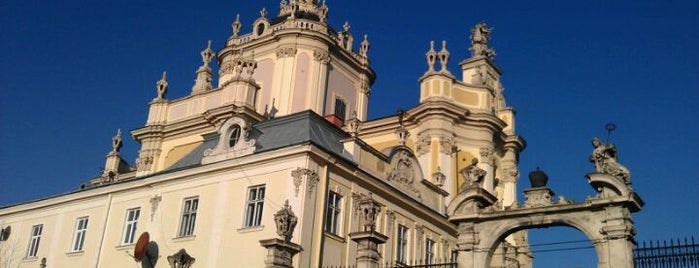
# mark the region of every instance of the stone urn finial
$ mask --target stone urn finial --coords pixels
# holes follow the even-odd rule
[[[547,174],[539,169],[539,167],[534,171],[530,172],[528,176],[531,184],[532,189],[533,188],[541,187],[545,187],[547,186],[548,178]]]
[[[277,228],[277,234],[286,241],[290,241],[291,238],[298,219],[295,215],[291,209],[289,205],[288,198],[285,202],[284,206],[281,210],[274,214],[275,223]]]

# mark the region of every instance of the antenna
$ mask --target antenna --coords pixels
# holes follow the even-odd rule
[[[611,134],[617,128],[615,124],[611,122],[610,122],[605,125],[605,129],[607,130],[607,137],[606,142],[609,142]]]

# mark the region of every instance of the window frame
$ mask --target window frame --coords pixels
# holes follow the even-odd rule
[[[187,237],[194,236],[199,203],[199,196],[194,196],[183,199],[182,211],[180,219],[180,227],[177,234],[177,237]]]
[[[84,247],[85,238],[89,222],[89,216],[83,216],[85,217],[80,217],[76,219],[74,233],[70,248],[70,252],[82,252]]]
[[[120,242],[120,245],[130,245],[135,243],[136,235],[138,228],[138,222],[140,218],[140,214],[141,208],[137,207],[135,208],[127,209],[125,219],[124,226]],[[133,213],[133,219],[131,217]]]
[[[335,191],[328,191],[328,199],[326,205],[326,214],[325,218],[324,231],[334,235],[340,236],[341,234],[342,205],[343,201],[343,196]]]
[[[408,233],[409,229],[406,225],[398,224],[396,240],[396,261],[404,265],[407,261],[408,243]]]
[[[43,230],[43,224],[36,224],[38,225],[33,225],[31,230],[30,237],[29,246],[28,244],[26,258],[35,258],[37,257],[41,239],[41,237]]]
[[[425,264],[429,265],[434,264],[435,258],[434,249],[435,245],[435,241],[428,238],[425,241],[425,257],[424,264]]]
[[[341,97],[340,96],[336,96],[335,98],[335,102],[333,108],[334,115],[343,122],[345,122],[347,118],[346,119],[347,113],[347,102]],[[338,104],[339,103],[341,103],[341,110],[337,110],[340,108]]]
[[[259,185],[248,187],[247,192],[245,206],[245,213],[243,219],[243,228],[248,228],[257,227],[261,226],[262,221],[262,217],[264,209],[264,201],[266,194],[266,184],[261,184],[263,185]]]

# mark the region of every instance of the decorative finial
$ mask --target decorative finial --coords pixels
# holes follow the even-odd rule
[[[365,57],[367,57],[368,52],[370,44],[369,45],[368,39],[368,35],[365,34],[364,36],[364,40],[361,42],[360,47],[360,54]]]
[[[274,218],[277,229],[277,234],[286,241],[290,241],[291,238],[298,219],[290,208],[288,198],[285,202],[284,207],[276,213],[274,214]]]
[[[441,67],[440,72],[447,73],[449,73],[447,66],[450,54],[447,50],[446,47],[446,41],[442,41],[442,48],[438,54],[438,56],[440,60]]]
[[[261,11],[260,10],[260,14],[261,18],[265,18],[268,12],[267,12],[266,8],[263,7]]]
[[[207,46],[201,53],[202,58],[204,67],[208,67],[211,61],[215,54],[215,53],[211,48],[212,41],[210,40],[208,40],[208,44]]]
[[[121,130],[120,128],[119,128],[116,134],[112,139],[112,152],[119,152],[120,149],[122,145]]]
[[[425,54],[426,56],[428,67],[428,73],[431,73],[435,71],[434,68],[435,60],[436,62],[437,53],[434,49],[434,41],[430,41],[430,50]]]
[[[162,100],[164,98],[168,88],[167,76],[167,72],[163,72],[162,78],[156,83],[157,87],[157,94],[158,94],[156,99],[158,100]]]
[[[398,111],[398,115],[399,127],[397,131],[396,130],[396,134],[398,138],[398,142],[400,146],[405,146],[406,142],[410,135],[409,131],[403,126],[403,118],[405,114],[405,111],[399,109]]]
[[[241,24],[240,20],[240,16],[238,13],[236,16],[236,19],[232,25],[233,31],[233,37],[238,37],[238,32],[239,34],[242,25]]]
[[[347,32],[349,31],[351,27],[348,21],[346,21],[343,26],[344,31]]]

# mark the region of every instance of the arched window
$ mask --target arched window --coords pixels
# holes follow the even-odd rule
[[[230,132],[229,143],[229,147],[233,147],[237,144],[240,139],[241,133],[241,129],[240,125],[235,124],[237,125],[233,125]]]

